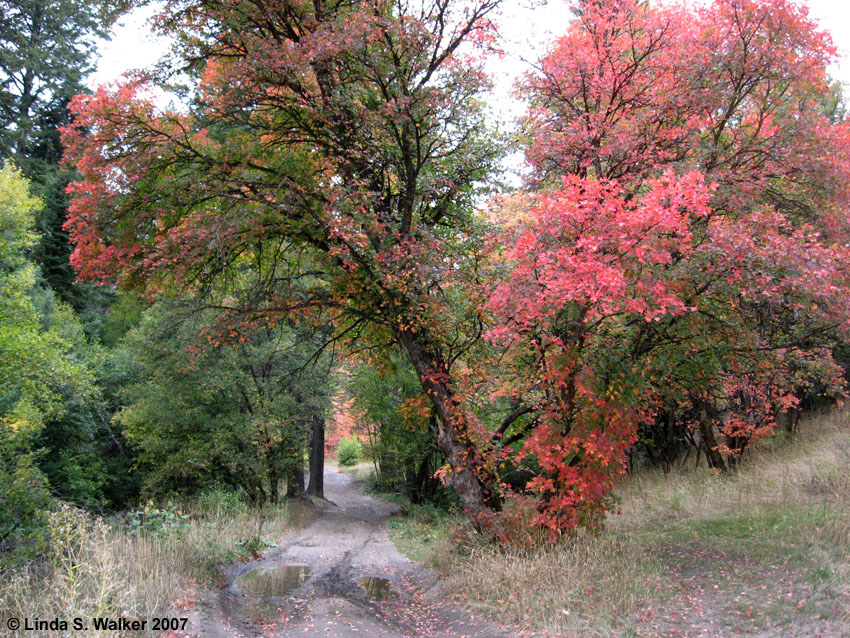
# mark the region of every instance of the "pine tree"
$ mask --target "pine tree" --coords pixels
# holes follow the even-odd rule
[[[95,1],[85,0],[0,0],[0,161],[12,160],[30,181],[35,192],[45,203],[36,222],[41,238],[35,249],[34,257],[51,287],[63,298],[79,305],[79,292],[73,288],[74,274],[69,265],[70,246],[67,234],[62,228],[66,215],[67,199],[64,192],[68,179],[59,168],[62,152],[58,128],[71,121],[67,105],[74,95],[85,91],[84,78],[93,68],[98,38],[103,38],[126,4],[110,0]]]

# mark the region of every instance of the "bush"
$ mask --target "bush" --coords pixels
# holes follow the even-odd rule
[[[5,568],[37,559],[46,549],[49,538],[49,527],[45,516],[51,504],[47,481],[43,474],[36,468],[31,454],[21,454],[14,458],[12,450],[0,446],[0,573]]]
[[[217,486],[207,489],[200,493],[197,499],[197,505],[201,512],[206,516],[234,516],[246,509],[246,504],[240,493],[226,487]]]
[[[159,537],[174,536],[182,537],[191,527],[189,517],[170,501],[161,508],[154,507],[153,501],[148,501],[145,507],[129,512],[127,518],[131,534],[136,535],[150,535]]]
[[[362,452],[362,445],[356,437],[351,437],[340,440],[337,450],[338,462],[340,466],[352,466],[357,464],[360,460]]]

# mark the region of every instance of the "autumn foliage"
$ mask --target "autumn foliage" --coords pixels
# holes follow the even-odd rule
[[[169,3],[159,21],[162,29],[178,36],[180,55],[191,72],[186,111],[157,111],[146,94],[158,78],[138,79],[74,100],[75,123],[63,131],[68,161],[83,177],[70,186],[72,201],[67,227],[77,247],[72,258],[82,277],[160,292],[187,290],[237,317],[331,312],[340,342],[357,338],[380,348],[396,343],[406,351],[439,417],[435,434],[452,470],[449,480],[473,514],[482,510],[486,486],[475,474],[477,451],[467,435],[467,420],[451,376],[451,365],[474,339],[447,330],[442,318],[464,312],[462,300],[448,290],[450,272],[464,272],[474,230],[471,201],[498,154],[487,136],[481,106],[472,99],[486,83],[477,55],[492,36],[492,0],[463,4],[433,0],[405,7],[383,0],[360,2],[275,2],[192,0]]]
[[[503,258],[510,278],[494,288],[489,307],[498,321],[488,338],[521,354],[515,380],[533,374],[519,394],[532,398],[542,417],[518,453],[536,459],[541,471],[527,486],[538,494],[536,520],[556,534],[603,507],[607,490],[626,467],[627,452],[639,432],[667,420],[698,433],[711,463],[725,470],[755,441],[772,432],[778,414],[797,406],[816,380],[823,387],[840,388],[840,369],[832,360],[830,345],[850,328],[843,298],[848,286],[848,126],[830,113],[833,94],[824,69],[834,52],[827,35],[817,29],[800,5],[782,0],[719,0],[695,11],[628,0],[579,3],[580,15],[523,85],[532,102],[526,122],[533,187],[540,192],[532,219]]]
[[[635,441],[661,424],[694,434],[712,464],[724,470],[813,390],[838,393],[842,374],[831,353],[850,327],[847,306],[850,230],[846,218],[850,177],[850,132],[825,71],[835,49],[800,4],[787,0],[718,0],[698,9],[632,0],[575,1],[576,18],[518,89],[530,104],[523,126],[531,172],[521,214],[493,214],[504,223],[502,234],[485,243],[483,222],[474,213],[480,187],[498,158],[476,97],[487,86],[478,55],[491,43],[493,2],[348,3],[188,0],[169,4],[160,26],[181,36],[181,54],[194,74],[187,112],[159,112],[145,92],[158,78],[140,79],[74,100],[75,123],[64,131],[67,159],[83,176],[72,185],[68,229],[76,246],[73,260],[82,277],[160,291],[189,288],[240,315],[331,312],[340,340],[405,351],[435,414],[433,435],[447,461],[440,473],[479,523],[500,508],[557,536],[577,525],[601,523],[611,486],[625,470]],[[500,424],[479,416],[486,396],[511,404]],[[506,467],[528,473],[519,486],[505,479]]]

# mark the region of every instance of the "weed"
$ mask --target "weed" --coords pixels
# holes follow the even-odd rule
[[[135,535],[150,535],[162,537],[173,536],[183,536],[190,528],[189,516],[170,501],[160,508],[155,507],[152,501],[148,501],[144,508],[140,508],[129,512],[126,518],[131,533]]]
[[[5,574],[0,593],[0,617],[63,618],[69,621],[76,617],[118,616],[149,621],[152,617],[173,615],[176,602],[198,584],[216,584],[220,579],[219,564],[246,559],[275,543],[264,539],[281,537],[292,519],[289,504],[268,506],[261,516],[236,498],[218,495],[204,497],[178,505],[171,502],[160,508],[150,504],[109,525],[103,520],[65,505],[48,514],[51,533],[47,560]],[[121,632],[91,630],[86,636],[123,636]],[[45,631],[40,636],[63,636],[62,632]]]

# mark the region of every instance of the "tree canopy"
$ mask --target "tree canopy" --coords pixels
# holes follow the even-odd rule
[[[0,5],[0,161],[12,160],[21,169],[43,201],[37,217],[37,225],[40,235],[35,254],[43,275],[62,298],[81,303],[72,290],[75,275],[67,263],[70,251],[67,233],[62,230],[67,202],[64,190],[69,178],[58,168],[63,153],[58,129],[72,121],[68,105],[73,96],[87,90],[83,80],[94,68],[98,39],[107,36],[110,27],[129,3],[121,0],[54,0],[47,2],[36,0],[1,0]]]
[[[781,0],[718,0],[695,11],[627,0],[582,3],[580,15],[523,84],[532,104],[526,122],[534,181],[539,191],[530,222],[514,234],[516,246],[505,255],[511,274],[493,292],[488,305],[499,318],[489,337],[524,353],[519,392],[533,397],[543,417],[521,454],[534,455],[544,470],[527,486],[542,495],[538,520],[556,531],[573,526],[576,517],[599,506],[613,479],[624,471],[628,448],[636,441],[639,425],[674,421],[699,431],[712,464],[723,469],[753,441],[772,431],[778,414],[796,406],[816,379],[837,390],[842,381],[831,351],[850,329],[844,298],[848,284],[848,125],[832,121],[824,107],[833,95],[825,69],[835,53],[828,36],[817,28],[798,4]]]
[[[835,52],[828,36],[792,0],[716,0],[698,9],[633,0],[578,0],[575,19],[518,89],[530,104],[522,133],[532,173],[522,195],[508,200],[504,211],[482,215],[484,184],[498,169],[499,148],[485,121],[481,97],[488,86],[480,58],[493,44],[495,0],[285,2],[186,0],[170,3],[156,20],[160,29],[178,36],[178,68],[188,76],[184,110],[157,110],[148,91],[174,81],[167,69],[73,100],[74,123],[62,129],[68,164],[77,169],[68,224],[80,277],[158,293],[190,290],[238,324],[330,312],[338,343],[405,353],[434,412],[429,429],[447,463],[439,472],[480,527],[514,514],[557,535],[578,525],[601,523],[612,482],[623,473],[635,442],[664,426],[697,435],[712,465],[725,469],[811,392],[837,392],[842,378],[832,352],[847,337],[848,245],[848,129],[826,70]],[[506,480],[519,469],[527,481]]]
[[[161,493],[177,488],[185,490],[224,484],[243,489],[253,502],[277,501],[283,481],[288,479],[290,493],[293,489],[293,475],[303,470],[303,454],[315,418],[323,422],[329,408],[331,356],[318,354],[326,337],[323,330],[306,325],[260,323],[242,329],[237,337],[230,336],[231,328],[222,325],[214,312],[187,314],[179,308],[157,305],[148,310],[142,323],[130,333],[122,346],[135,354],[140,369],[135,382],[124,387],[125,406],[117,417],[131,445],[139,450],[138,462],[145,467],[147,491]]]
[[[71,260],[84,277],[158,288],[174,284],[204,287],[215,297],[217,282],[243,268],[253,268],[263,289],[250,297],[256,302],[235,311],[275,313],[321,307],[335,311],[340,334],[354,335],[368,330],[370,338],[403,345],[439,414],[438,441],[455,469],[452,481],[465,495],[466,507],[479,512],[483,502],[482,485],[473,470],[476,452],[449,373],[452,363],[468,344],[469,336],[456,331],[447,334],[442,318],[457,300],[450,289],[467,271],[474,227],[471,205],[478,184],[493,167],[497,155],[476,98],[486,83],[480,63],[474,62],[475,43],[487,40],[491,27],[487,17],[496,4],[488,0],[464,6],[444,2],[398,3],[376,0],[365,3],[266,3],[173,2],[161,19],[162,29],[181,34],[185,61],[197,69],[196,104],[188,113],[156,112],[140,82],[78,98],[71,106],[78,118],[64,133],[69,161],[83,174],[70,188],[73,199],[68,227],[77,246]]]

